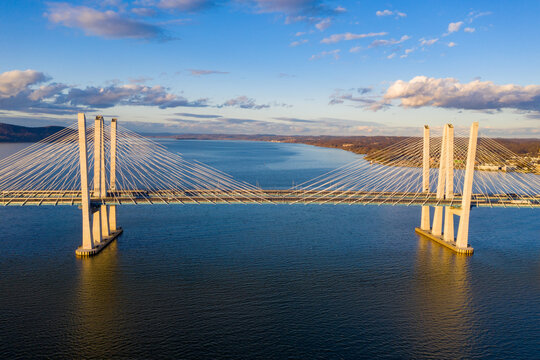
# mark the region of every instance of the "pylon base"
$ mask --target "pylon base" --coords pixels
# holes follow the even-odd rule
[[[96,245],[93,249],[84,249],[81,247],[77,248],[75,252],[77,257],[89,257],[97,255],[100,252],[105,248],[112,242],[121,234],[122,234],[123,230],[124,229],[120,228],[119,229],[112,232],[110,236],[105,237],[100,244]]]
[[[445,241],[442,236],[434,235],[428,230],[424,230],[419,228],[415,228],[416,233],[436,242],[439,244],[444,246],[459,254],[472,255],[474,251],[473,247],[468,246],[467,248],[461,248],[457,247],[455,241],[449,242]]]

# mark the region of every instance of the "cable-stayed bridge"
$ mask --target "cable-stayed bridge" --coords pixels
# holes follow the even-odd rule
[[[197,161],[188,161],[182,155],[169,152],[166,147],[118,125],[116,118],[106,124],[101,115],[88,127],[84,114],[79,114],[78,123],[0,161],[0,206],[19,206],[71,205],[81,207],[83,217],[83,243],[76,253],[83,256],[96,254],[122,232],[116,223],[116,207],[120,205],[192,204],[211,203],[306,204],[397,205],[422,207],[421,226],[416,231],[458,252],[473,253],[468,243],[468,226],[471,207],[515,207],[540,208],[540,176],[535,174],[537,165],[528,158],[516,155],[492,139],[478,137],[478,124],[474,123],[469,131],[458,131],[451,125],[445,125],[441,134],[431,134],[427,125],[422,136],[408,138],[391,146],[289,189],[263,189],[236,179],[226,173]],[[454,216],[460,216],[458,231],[454,237]],[[430,218],[429,206],[435,207],[433,222]]]

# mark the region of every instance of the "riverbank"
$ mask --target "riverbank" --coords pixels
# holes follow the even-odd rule
[[[327,136],[323,135],[317,136],[291,135],[249,135],[227,134],[180,134],[176,135],[158,135],[153,137],[160,138],[174,138],[178,140],[234,140],[257,141],[263,141],[285,143],[299,143],[303,144],[329,148],[336,148],[352,152],[358,154],[369,154],[375,151],[380,150],[397,143],[408,138],[403,136]],[[515,139],[497,138],[495,140],[508,149],[517,154],[522,155],[529,155],[533,156],[540,153],[540,139]]]

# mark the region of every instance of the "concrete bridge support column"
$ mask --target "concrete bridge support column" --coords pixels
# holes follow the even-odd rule
[[[448,124],[446,124],[443,130],[443,134],[441,144],[441,148],[439,164],[439,171],[438,176],[437,191],[436,195],[437,199],[443,199],[444,195],[445,186],[446,170],[446,161],[447,144]],[[439,236],[442,234],[443,208],[443,206],[436,206],[435,209],[432,230],[432,234]]]
[[[462,197],[462,202],[460,212],[460,218],[457,237],[456,240],[456,244],[458,248],[464,249],[468,248],[468,238],[469,220],[471,204],[472,190],[476,153],[478,130],[478,122],[474,122],[471,126],[466,165]]]
[[[430,182],[429,184],[430,176],[430,151],[429,128],[426,124],[424,127],[423,140],[423,178],[422,189],[424,193],[429,193],[430,189]],[[430,231],[430,213],[429,206],[422,206],[421,219],[421,224],[420,229]]]
[[[453,154],[454,142],[454,127],[449,124],[447,126],[445,166],[446,167],[445,174],[445,199],[451,199],[454,197],[453,190],[453,185],[454,181],[453,174],[453,166],[454,158]],[[443,231],[445,241],[454,242],[454,229],[453,214],[449,206],[445,207],[444,232]]]
[[[100,199],[107,197],[106,174],[105,162],[104,139],[104,119],[100,116],[101,119],[100,124],[101,128],[100,133],[100,177]],[[100,207],[101,220],[102,234],[102,238],[110,236],[109,228],[108,209],[107,205],[102,204]]]
[[[103,118],[100,116],[96,116],[95,122],[94,135],[94,172],[93,177],[94,189],[93,196],[101,199],[101,142],[102,138],[101,134]],[[94,209],[93,218],[93,227],[94,243],[98,244],[102,242],[101,210],[100,206],[96,209]]]
[[[117,119],[113,118],[111,121],[110,150],[110,191],[115,193],[116,189],[116,161],[117,139],[116,137],[117,133]],[[111,205],[109,208],[109,222],[110,232],[113,233],[117,230],[116,215],[116,205]]]
[[[94,244],[92,236],[91,222],[90,215],[91,211],[90,206],[90,200],[88,182],[88,170],[87,151],[86,128],[86,119],[84,113],[78,113],[78,127],[79,143],[80,165],[81,189],[82,228],[82,244],[81,249],[86,250],[91,250],[94,248]]]

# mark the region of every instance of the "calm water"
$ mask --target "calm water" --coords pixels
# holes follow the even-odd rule
[[[265,358],[422,358],[540,358],[540,211],[521,209],[472,209],[470,240],[476,251],[472,257],[458,256],[415,235],[414,228],[420,221],[419,207],[305,205],[188,205],[184,206],[127,206],[119,208],[118,221],[126,232],[97,258],[76,260],[74,251],[81,241],[80,209],[67,207],[0,207],[0,358]],[[356,154],[295,144],[216,141],[164,141],[168,147],[263,187],[289,187],[358,158]],[[0,143],[0,157],[13,151],[18,145]]]

